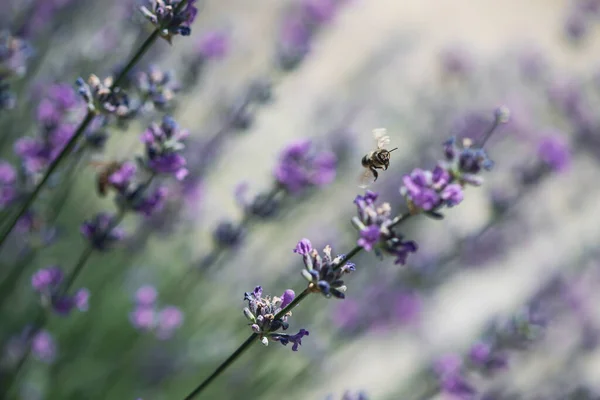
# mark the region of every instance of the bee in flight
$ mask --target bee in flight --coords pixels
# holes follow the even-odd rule
[[[103,162],[100,161],[96,162],[92,162],[91,165],[100,168],[96,176],[96,187],[98,194],[102,197],[106,196],[111,185],[109,181],[109,177],[116,172],[122,167],[123,163],[117,161]]]
[[[377,149],[370,152],[363,157],[361,161],[362,165],[365,169],[364,173],[360,176],[360,187],[365,188],[369,186],[377,180],[378,176],[377,169],[388,170],[390,159],[390,153],[398,149],[397,147],[388,151],[385,147],[390,143],[390,138],[386,135],[387,131],[383,128],[373,129],[373,135],[376,141]]]

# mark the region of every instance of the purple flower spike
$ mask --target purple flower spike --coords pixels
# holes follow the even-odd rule
[[[50,267],[48,268],[41,269],[35,273],[32,277],[32,285],[36,291],[41,292],[56,290],[54,289],[63,282],[64,275],[62,271],[59,267]]]
[[[309,288],[313,291],[321,292],[325,297],[329,297],[333,296],[340,299],[345,298],[346,287],[342,279],[343,275],[347,274],[355,270],[355,265],[351,263],[342,263],[344,256],[340,254],[333,259],[330,246],[326,246],[323,250],[322,257],[317,250],[312,248],[304,254],[297,252],[302,255],[305,268],[301,273],[309,283]],[[307,248],[302,249],[307,251]]]
[[[108,179],[109,183],[119,192],[122,192],[128,188],[132,181],[135,176],[137,168],[135,164],[131,162],[124,162],[118,170],[111,174]]]
[[[269,344],[269,340],[278,341],[285,345],[291,341],[294,343],[293,350],[296,351],[301,342],[301,338],[309,333],[302,329],[297,335],[289,335],[278,332],[281,330],[286,331],[289,326],[287,320],[291,316],[291,312],[287,312],[275,319],[283,310],[294,298],[294,292],[288,289],[283,293],[282,298],[266,296],[262,297],[262,287],[258,286],[251,292],[246,292],[243,299],[248,302],[248,306],[244,308],[243,312],[246,318],[251,322],[250,327],[253,332],[259,335],[260,340],[265,346]]]
[[[189,36],[191,33],[191,25],[195,19],[198,12],[196,5],[196,0],[187,0],[186,4],[182,7],[178,7],[182,0],[147,0],[147,6],[141,6],[140,11],[155,27],[161,29],[160,35],[170,43],[174,35]]]
[[[146,285],[141,287],[137,290],[135,295],[135,299],[138,305],[143,306],[150,306],[154,305],[157,299],[158,293],[154,286]]]
[[[352,218],[352,224],[360,231],[360,237],[357,241],[357,245],[362,247],[367,251],[375,250],[377,255],[381,254],[380,250],[388,254],[395,256],[397,264],[404,264],[409,253],[417,251],[417,246],[415,242],[411,241],[405,241],[402,236],[394,231],[393,226],[395,219],[392,218],[391,207],[388,203],[384,203],[379,206],[374,205],[378,195],[368,190],[364,196],[357,196],[354,201],[357,206],[357,216]]]
[[[157,318],[156,313],[152,308],[142,307],[137,307],[130,315],[130,320],[133,326],[138,329],[144,331],[149,331],[155,328]]]
[[[207,60],[212,59],[216,60],[224,58],[226,56],[229,49],[229,37],[223,32],[214,31],[205,34],[200,39],[196,47],[196,50],[202,58]]]
[[[113,227],[108,233],[108,230],[111,226],[115,217],[105,213],[99,213],[93,218],[84,222],[81,227],[81,232],[96,250],[103,251],[109,250],[116,243],[124,238],[124,232],[121,228]]]
[[[296,247],[293,251],[298,254],[303,255],[307,255],[311,252],[312,248],[312,247],[311,243],[309,239],[304,238],[299,242],[298,243]]]
[[[182,312],[179,308],[172,306],[167,306],[161,310],[158,316],[158,319],[156,331],[157,337],[162,340],[165,340],[171,338],[175,332],[183,323],[184,316]]]
[[[310,140],[302,140],[293,143],[283,150],[274,173],[277,182],[290,193],[297,194],[305,190],[310,187],[327,185],[333,181],[336,175],[336,159],[334,154],[329,152],[318,152],[314,149]]]
[[[282,334],[275,334],[270,337],[275,341],[279,341],[282,345],[287,346],[288,343],[293,343],[292,350],[297,351],[299,346],[302,344],[301,339],[305,336],[309,336],[309,331],[304,329],[300,329],[298,333],[294,335]]]
[[[281,305],[280,305],[282,309],[286,307],[293,301],[295,297],[295,293],[293,290],[289,289],[288,289],[283,293],[282,297],[282,301]]]
[[[17,195],[16,186],[15,188],[17,177],[16,171],[12,165],[7,162],[0,160],[0,209],[10,205]]]
[[[155,123],[151,124],[141,137],[142,142],[146,145],[146,167],[155,173],[172,175],[178,180],[182,180],[188,175],[188,171],[185,167],[187,163],[185,158],[180,153],[185,147],[182,141],[188,137],[189,132],[180,128],[173,118],[165,116],[160,125]]]
[[[165,187],[159,187],[151,194],[147,197],[142,199],[139,203],[134,205],[133,208],[134,210],[139,212],[148,217],[161,210],[164,206],[168,193],[168,189]]]
[[[557,134],[549,134],[540,141],[538,145],[538,155],[542,161],[548,165],[553,170],[557,172],[563,172],[567,170],[570,165],[571,159],[569,146],[563,138]]]
[[[360,238],[357,242],[357,244],[365,249],[365,251],[371,251],[375,245],[379,242],[380,236],[380,228],[376,225],[371,225],[360,231]]]
[[[52,363],[55,359],[57,350],[55,342],[53,338],[48,331],[42,330],[36,334],[33,338],[31,345],[31,351],[34,357],[39,360],[46,363]]]

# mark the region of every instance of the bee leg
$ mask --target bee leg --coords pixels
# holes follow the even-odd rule
[[[375,179],[374,180],[375,182],[378,178],[378,173],[375,168],[370,168],[371,172],[372,172]]]

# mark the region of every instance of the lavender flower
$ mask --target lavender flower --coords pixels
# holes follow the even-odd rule
[[[114,244],[120,241],[124,238],[124,231],[120,228],[112,226],[115,220],[115,217],[105,213],[99,213],[93,218],[84,222],[81,227],[81,232],[94,248],[99,251],[104,251],[108,250],[114,246]]]
[[[116,201],[119,207],[123,210],[130,210],[141,213],[146,216],[150,216],[159,211],[164,207],[168,193],[168,189],[163,186],[157,186],[152,192],[147,191],[153,177],[148,178],[145,183],[137,183],[135,179],[137,171],[136,165],[130,162],[126,162],[119,165],[118,169],[111,173],[108,178],[109,186],[117,191]],[[148,165],[148,162],[141,160],[140,162]]]
[[[51,364],[55,360],[57,351],[57,347],[55,342],[52,336],[49,332],[45,330],[41,330],[33,337],[31,345],[31,351],[33,356],[40,361]]]
[[[0,80],[17,76],[20,77],[26,73],[28,60],[33,54],[32,48],[23,40],[11,35],[8,32],[4,31],[0,33]]]
[[[289,343],[293,343],[292,350],[297,351],[303,337],[309,335],[308,330],[302,329],[294,335],[278,332],[281,330],[285,331],[289,328],[288,319],[291,315],[291,310],[279,318],[275,318],[293,299],[295,295],[293,291],[289,289],[285,291],[281,298],[278,297],[262,296],[262,287],[257,286],[252,293],[246,292],[243,300],[248,301],[248,305],[243,311],[244,315],[251,321],[251,328],[254,333],[258,334],[261,341],[267,347],[269,340],[279,342],[285,346]]]
[[[16,185],[17,175],[15,170],[12,165],[5,161],[0,160],[0,210],[9,205],[10,205],[17,195]]]
[[[16,141],[14,148],[15,153],[21,158],[21,162],[25,170],[29,174],[34,175],[43,171],[55,160],[74,133],[75,127],[68,124],[61,124],[57,126],[44,128],[40,138],[24,137]]]
[[[354,201],[357,207],[358,216],[352,217],[352,223],[359,231],[360,236],[356,244],[368,251],[374,250],[378,256],[382,256],[382,252],[396,257],[395,264],[405,264],[408,255],[417,251],[419,246],[413,241],[405,241],[402,236],[394,231],[393,226],[398,222],[398,217],[392,219],[390,203],[384,203],[378,207],[374,206],[378,196],[378,194],[367,190],[364,196],[357,196]]]
[[[108,77],[101,81],[96,75],[92,74],[88,79],[87,84],[81,77],[77,79],[76,84],[78,87],[78,92],[87,104],[88,111],[97,114],[114,114],[118,117],[123,118],[129,116],[131,112],[129,105],[129,99],[126,93],[119,88],[113,88],[113,77]]]
[[[491,374],[501,369],[505,369],[508,363],[506,355],[500,351],[496,351],[493,346],[488,343],[480,341],[474,344],[471,348],[469,354],[470,362],[481,371],[487,374]]]
[[[322,27],[331,22],[335,15],[339,7],[343,2],[340,0],[301,0],[285,19],[282,27],[278,44],[278,60],[282,69],[287,70],[291,70],[297,67],[304,59],[310,51],[313,39]]]
[[[182,141],[189,135],[188,131],[179,128],[178,124],[170,116],[165,116],[160,125],[152,123],[142,136],[142,141],[146,147],[146,158],[144,165],[150,170],[155,173],[166,174],[171,174],[178,180],[182,180],[187,176],[189,171],[185,168],[186,160],[180,153],[185,147]]]
[[[180,90],[180,84],[175,80],[173,72],[162,72],[157,66],[153,65],[146,71],[137,72],[136,81],[136,86],[142,98],[142,104],[148,102],[159,110],[163,110],[171,105],[176,93]]]
[[[89,293],[88,289],[79,289],[74,295],[70,296],[62,292],[62,285],[64,278],[62,270],[58,267],[49,267],[37,271],[32,277],[32,286],[36,292],[40,294],[42,300],[42,304],[51,307],[57,313],[61,315],[68,315],[75,307],[81,311],[87,311],[88,307]]]
[[[306,189],[313,186],[323,186],[329,184],[334,180],[336,173],[336,159],[334,154],[330,152],[316,152],[310,140],[302,140],[293,143],[284,149],[280,157],[279,163],[275,169],[274,174],[277,181],[285,190],[293,194],[297,194]]]
[[[244,228],[230,221],[224,221],[219,223],[213,234],[214,241],[220,246],[227,247],[234,247],[240,244],[243,237],[244,232]]]
[[[158,314],[157,324],[156,331],[157,338],[162,340],[166,340],[172,337],[179,327],[183,324],[184,316],[181,310],[174,306],[167,306],[162,309]]]
[[[204,34],[196,44],[196,50],[202,60],[221,59],[225,57],[229,49],[229,38],[224,32],[212,31]]]
[[[196,5],[195,7],[196,0],[148,0],[148,7],[144,6],[139,7],[141,12],[156,28],[161,30],[160,32],[161,36],[170,43],[174,35],[189,36],[191,33],[191,26],[198,12]]]
[[[464,378],[463,374],[462,361],[458,355],[451,354],[439,358],[434,364],[433,371],[437,378],[439,383],[440,392],[454,396],[460,399],[475,399],[476,389]]]
[[[326,246],[323,250],[323,257],[320,256],[317,250],[312,248],[311,242],[307,239],[302,239],[297,245],[293,252],[302,255],[305,268],[301,273],[309,281],[309,288],[314,292],[320,292],[326,297],[333,296],[340,299],[345,299],[345,292],[347,288],[341,278],[345,275],[355,270],[355,264],[351,263],[345,263],[341,265],[344,258],[342,254],[332,259],[331,252],[331,246]]]
[[[183,323],[184,317],[183,312],[177,307],[169,305],[159,309],[157,302],[158,293],[154,287],[147,285],[141,287],[136,291],[135,298],[135,308],[129,315],[132,325],[137,329],[144,332],[153,332],[156,337],[160,340],[169,340]]]
[[[546,164],[553,170],[558,172],[562,172],[568,169],[571,160],[569,147],[565,140],[559,135],[552,132],[543,137],[538,144],[538,155],[542,161]]]

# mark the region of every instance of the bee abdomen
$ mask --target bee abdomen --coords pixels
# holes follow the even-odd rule
[[[361,163],[363,167],[368,168],[370,165],[371,164],[370,159],[370,154],[367,154],[362,158]]]

